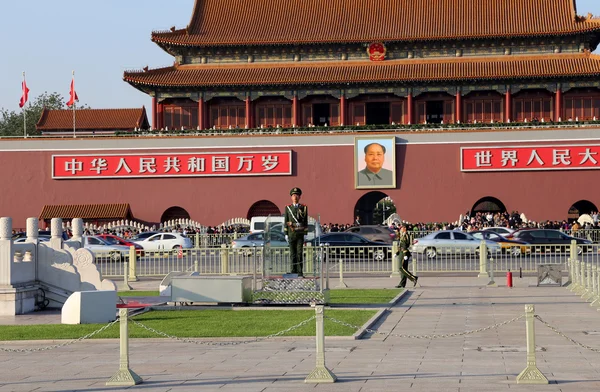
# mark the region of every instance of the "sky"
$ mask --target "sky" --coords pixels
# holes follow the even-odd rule
[[[191,17],[194,0],[106,0],[95,2],[76,0],[4,0],[1,9],[0,35],[4,41],[0,61],[0,108],[19,111],[18,104],[21,93],[22,72],[26,72],[27,85],[30,89],[30,100],[44,92],[59,92],[68,100],[71,72],[75,70],[75,85],[81,104],[86,104],[93,108],[128,108],[145,106],[150,109],[152,99],[122,81],[123,71],[141,69],[147,65],[153,68],[172,65],[174,59],[149,39],[152,31],[167,30],[172,26],[179,28],[187,26]],[[589,12],[600,16],[600,0],[577,0],[578,14],[585,15]]]

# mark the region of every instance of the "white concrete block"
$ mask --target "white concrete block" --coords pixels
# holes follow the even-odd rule
[[[117,291],[79,291],[73,293],[67,300],[62,308],[61,315],[61,324],[80,324],[107,323],[116,319],[116,311]]]

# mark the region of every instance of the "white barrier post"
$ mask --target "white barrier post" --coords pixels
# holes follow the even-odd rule
[[[392,271],[390,277],[392,278],[401,276],[400,269],[400,257],[398,253],[399,251],[399,246],[398,241],[394,241],[392,247]]]
[[[486,243],[483,239],[480,244],[479,250],[480,270],[478,277],[479,278],[489,278],[489,274],[487,270],[487,248]]]
[[[340,259],[339,262],[339,275],[340,275],[339,279],[339,283],[337,287],[335,288],[346,288],[348,287],[346,283],[344,282],[343,273],[343,259]]]
[[[130,290],[132,289],[130,285],[129,284],[129,267],[128,262],[124,262],[123,265],[124,270],[123,277],[124,275],[123,290],[126,291]]]
[[[129,274],[128,281],[137,281],[139,280],[137,276],[137,252],[134,246],[130,246],[129,253]]]
[[[527,367],[518,375],[516,380],[518,384],[548,384],[548,380],[537,367],[536,363],[535,342],[535,334],[534,315],[535,309],[534,305],[525,305],[526,321],[527,351]]]
[[[106,384],[108,386],[133,386],[142,383],[143,379],[137,375],[134,371],[129,368],[129,349],[128,342],[129,338],[128,333],[128,308],[119,308],[120,326],[120,364],[119,369],[109,380]]]
[[[332,383],[336,382],[337,378],[325,365],[325,357],[324,346],[325,342],[324,329],[324,305],[318,305],[315,307],[316,315],[316,368],[309,374],[305,380],[305,383]]]

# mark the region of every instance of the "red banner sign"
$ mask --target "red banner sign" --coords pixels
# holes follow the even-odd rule
[[[53,155],[52,160],[52,179],[110,178],[129,178],[186,177],[219,176],[256,176],[279,175],[291,175],[292,171],[291,151],[262,151],[264,152],[214,153],[188,153],[154,154],[108,155]]]
[[[538,170],[567,170],[600,169],[600,145],[570,145],[568,146],[546,146],[492,147],[469,147],[461,148],[461,171],[467,172],[472,171],[515,171]]]

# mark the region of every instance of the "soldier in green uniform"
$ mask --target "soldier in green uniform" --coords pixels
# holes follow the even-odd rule
[[[308,215],[307,206],[299,203],[302,193],[300,188],[295,187],[289,192],[293,203],[286,206],[284,217],[284,232],[289,243],[291,260],[291,272],[303,277],[303,253],[304,237],[308,230]]]
[[[401,225],[399,232],[399,252],[396,257],[401,257],[401,266],[400,271],[402,275],[401,282],[395,287],[400,288],[406,287],[407,279],[409,279],[413,282],[413,286],[416,286],[418,277],[412,274],[408,270],[408,266],[411,255],[410,248],[411,244],[411,240],[410,236],[407,232],[407,228],[406,225]]]

